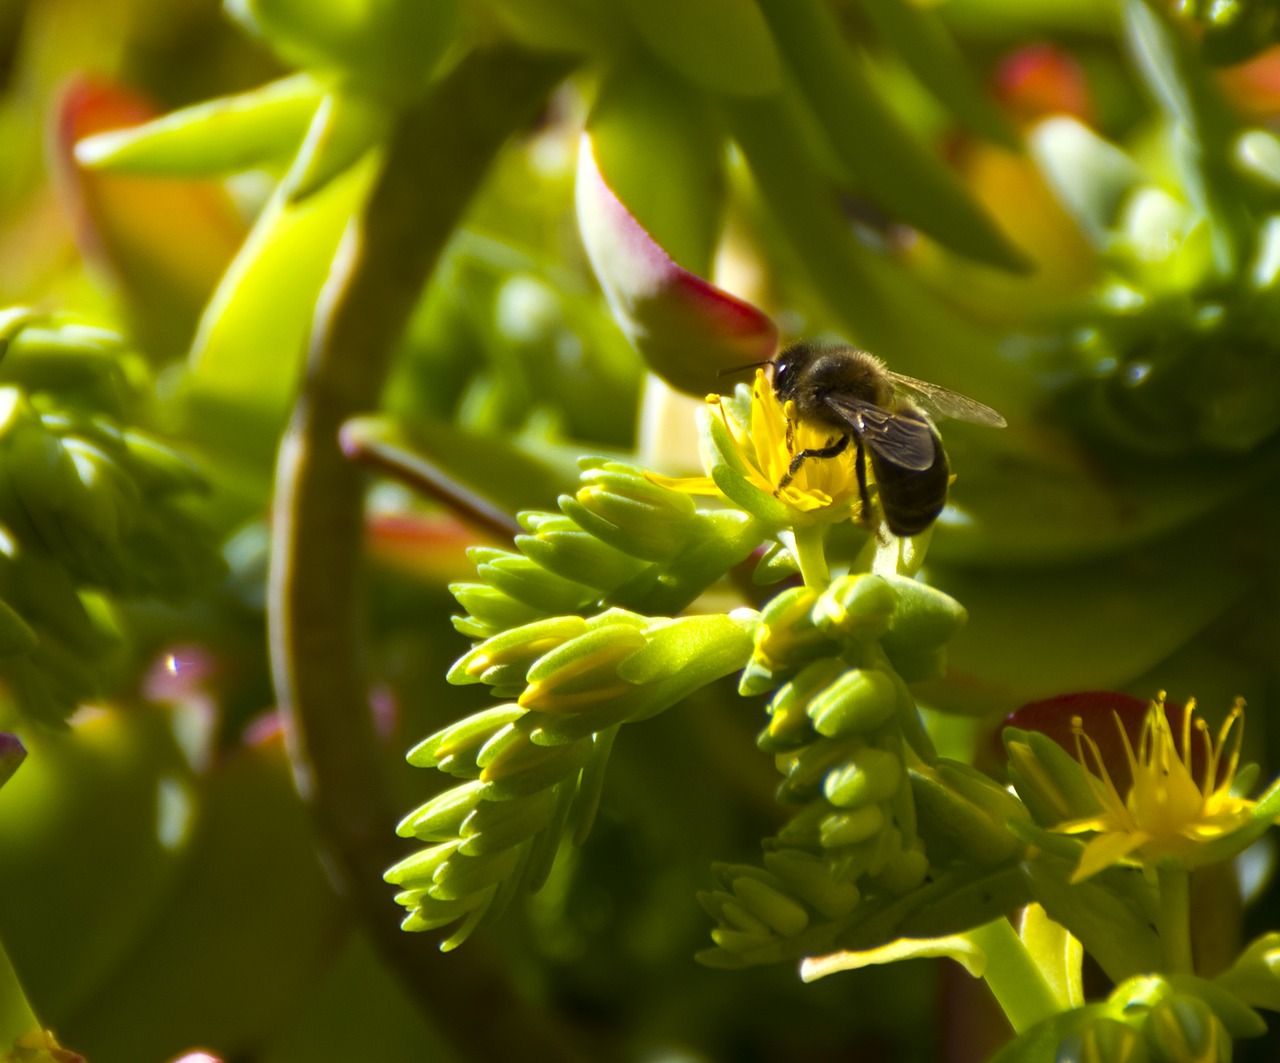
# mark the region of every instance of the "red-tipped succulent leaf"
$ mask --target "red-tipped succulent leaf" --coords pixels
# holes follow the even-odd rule
[[[127,309],[135,336],[149,352],[165,355],[181,353],[188,345],[200,312],[244,236],[245,228],[224,189],[212,182],[181,181],[94,172],[81,167],[73,156],[76,142],[93,134],[139,124],[156,116],[155,108],[132,90],[101,80],[80,77],[65,86],[58,109],[52,147],[60,190],[82,251],[112,278]]]
[[[578,220],[589,259],[614,314],[625,334],[653,371],[677,389],[699,396],[725,388],[718,376],[769,360],[777,346],[777,330],[771,319],[755,307],[678,265],[641,225],[610,188],[597,163],[589,136],[584,135],[580,147],[576,195]]]

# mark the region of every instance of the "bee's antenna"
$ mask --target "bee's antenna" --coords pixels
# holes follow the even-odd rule
[[[765,360],[736,367],[718,370],[715,374],[717,378],[742,372],[753,369],[759,368],[770,364],[771,359],[765,359]]]

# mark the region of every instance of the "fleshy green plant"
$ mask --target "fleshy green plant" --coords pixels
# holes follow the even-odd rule
[[[945,957],[984,982],[1007,1020],[954,1058],[1200,1060],[1274,1054],[1263,1011],[1280,1009],[1269,827],[1279,813],[1274,730],[1280,396],[1280,143],[1264,75],[1280,30],[1274,4],[975,0],[392,0],[364,3],[226,0],[232,34],[161,2],[83,34],[58,4],[0,28],[0,322],[0,1059],[173,1059],[200,1043],[227,1059],[436,1058],[564,1060],[664,1053],[799,1059],[887,1043],[904,1058],[933,1058],[954,1021],[920,959]],[[790,466],[831,436],[778,403],[764,365],[791,339],[825,335],[864,345],[898,371],[973,395],[1008,418],[1006,430],[940,424],[955,483],[934,528],[898,541],[858,482],[856,449]],[[52,81],[76,67],[114,72],[115,81],[81,79],[54,100]],[[169,100],[219,94],[162,115],[124,82]],[[44,135],[64,216],[36,163]]]

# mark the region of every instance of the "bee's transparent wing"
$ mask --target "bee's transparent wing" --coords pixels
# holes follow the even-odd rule
[[[941,418],[948,418],[993,427],[1005,427],[1007,423],[1002,415],[982,403],[938,385],[885,370],[896,386],[911,393],[911,397],[929,412]]]
[[[855,430],[863,442],[884,459],[905,470],[922,471],[932,467],[936,456],[933,430],[920,414],[915,416],[894,413],[859,399],[837,394],[824,395],[825,403]]]

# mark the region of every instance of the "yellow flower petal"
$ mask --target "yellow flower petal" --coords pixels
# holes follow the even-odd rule
[[[1150,836],[1142,832],[1133,833],[1100,834],[1087,844],[1081,856],[1079,864],[1070,879],[1071,884],[1079,883],[1123,859],[1150,840]]]
[[[658,486],[686,494],[712,496],[719,494],[719,490],[710,476],[694,477],[669,477],[650,472],[645,472],[645,479]]]
[[[1108,774],[1096,741],[1085,734],[1078,719],[1073,726],[1077,740],[1077,759],[1091,774],[1101,811],[1096,815],[1068,820],[1053,828],[1061,834],[1095,834],[1086,846],[1071,881],[1079,882],[1107,867],[1123,861],[1151,867],[1169,860],[1191,859],[1198,846],[1230,834],[1250,823],[1256,802],[1230,795],[1231,782],[1238,762],[1242,705],[1238,702],[1214,740],[1200,718],[1193,721],[1194,701],[1188,701],[1179,737],[1173,734],[1161,695],[1148,706],[1136,751],[1129,743],[1120,719],[1116,718],[1132,777],[1127,793],[1121,794]],[[1196,779],[1191,766],[1196,739],[1206,755],[1201,780]]]

